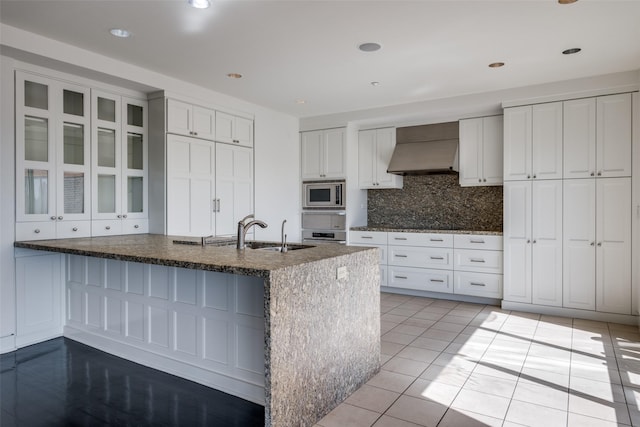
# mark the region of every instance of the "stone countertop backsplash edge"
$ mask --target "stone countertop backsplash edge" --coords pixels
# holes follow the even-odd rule
[[[404,232],[423,233],[446,234],[462,234],[485,235],[489,235],[502,236],[504,232],[500,231],[474,230],[448,230],[426,229],[419,229],[403,228],[379,226],[359,226],[357,227],[351,227],[350,231],[380,232]]]

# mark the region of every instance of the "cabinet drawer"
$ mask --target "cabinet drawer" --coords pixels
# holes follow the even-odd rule
[[[56,239],[56,221],[44,221],[42,222],[26,222],[16,223],[16,240],[18,241],[39,240]]]
[[[454,270],[466,271],[494,273],[502,274],[503,251],[490,251],[463,249],[454,249],[454,264]]]
[[[476,273],[466,272],[460,272],[456,271],[454,274],[454,293],[468,295],[493,298],[502,298],[502,288],[503,276],[499,274]]]
[[[60,221],[56,223],[56,238],[70,238],[91,237],[91,221]]]
[[[388,235],[388,244],[393,245],[418,246],[442,247],[453,248],[453,235],[449,234],[429,233],[419,233],[397,232],[390,232]]]
[[[139,234],[148,233],[148,219],[128,219],[122,221],[122,234]]]
[[[469,249],[501,250],[503,249],[503,240],[502,236],[486,235],[454,235],[454,248]]]
[[[412,267],[425,268],[448,269],[452,269],[453,250],[444,248],[413,247],[393,246],[389,246],[388,257],[388,264],[391,265]]]
[[[452,285],[453,275],[452,271],[427,269],[404,267],[390,267],[388,269],[388,286],[393,287],[445,293],[452,293],[453,289]]]
[[[349,234],[351,244],[378,245],[387,245],[387,232],[377,232],[355,231],[350,231]]]
[[[122,234],[122,220],[99,220],[95,221],[92,221],[91,232],[91,236],[99,236],[118,235]]]

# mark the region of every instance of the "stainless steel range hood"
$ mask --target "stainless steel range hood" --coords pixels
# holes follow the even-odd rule
[[[458,144],[459,126],[457,121],[445,123],[398,128],[396,130],[396,145],[386,172],[402,175],[413,175],[447,173],[456,173],[458,169]]]

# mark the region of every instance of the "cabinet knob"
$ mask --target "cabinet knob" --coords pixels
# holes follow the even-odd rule
[[[601,176],[602,174],[602,173],[600,170],[597,174],[597,176]]]
[[[126,219],[127,218],[127,214],[125,214],[123,215],[121,216]]]
[[[117,214],[117,218],[121,219],[122,217],[123,216],[119,214],[118,216]]]
[[[603,246],[602,245],[602,242],[598,242],[597,245],[599,247]]]
[[[594,246],[595,244],[595,242],[591,242],[590,245],[590,246]]]
[[[195,133],[193,131],[189,131],[189,134],[192,135]]]
[[[530,179],[532,177],[529,175],[527,175],[527,179]]]
[[[77,227],[73,227],[72,230],[73,231],[75,232],[79,230],[78,229]]]
[[[536,175],[533,175],[533,179],[536,179]]]
[[[140,225],[136,224],[135,223],[134,228],[138,229],[140,227],[138,226]]]
[[[483,183],[484,182],[488,181],[485,179],[487,178],[483,179]]]
[[[535,238],[532,243],[535,244],[536,242]]]
[[[532,242],[531,241],[529,238],[526,243],[528,244]]]
[[[40,229],[36,229],[35,228],[34,233],[39,234],[40,233]]]
[[[106,230],[110,230],[112,228],[110,226],[106,226],[105,228]]]
[[[232,141],[235,143],[239,143],[239,140],[235,139]]]
[[[595,174],[596,173],[592,172],[591,171],[590,176],[595,176]]]
[[[63,220],[63,216],[58,216],[57,219],[59,220]]]
[[[51,216],[50,219],[52,220],[56,220],[56,216]]]
[[[482,179],[478,179],[478,182],[482,182]]]

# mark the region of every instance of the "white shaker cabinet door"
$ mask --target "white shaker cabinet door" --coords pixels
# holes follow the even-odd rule
[[[563,215],[564,220],[563,235],[563,306],[569,308],[595,310],[596,252],[595,244],[596,222],[596,179],[571,179],[563,181],[563,198],[564,202]]]
[[[301,132],[301,167],[302,179],[317,179],[322,178],[323,172],[323,131],[310,131],[308,132]]]
[[[531,106],[523,106],[521,107],[512,107],[504,109],[504,180],[507,181],[531,179],[532,131],[532,110]]]
[[[192,115],[193,122],[192,124],[193,136],[203,139],[214,140],[216,132],[216,111],[197,106],[193,106]]]
[[[385,128],[376,130],[376,148],[374,161],[375,163],[375,173],[377,184],[379,188],[402,188],[403,178],[398,175],[387,173],[387,168],[396,144],[396,128]]]
[[[459,159],[460,163],[459,168],[460,169],[459,180],[461,186],[467,186],[482,185],[483,173],[482,169],[483,159],[483,118],[476,118],[472,119],[459,120]]]
[[[251,149],[223,144],[216,144],[216,234],[221,235],[234,235],[237,231],[237,224],[240,219],[253,212],[253,158]]]
[[[358,165],[359,187],[362,189],[373,188],[375,184],[376,175],[376,130],[359,131],[358,148]]]
[[[586,98],[563,102],[564,125],[563,130],[563,174],[564,178],[586,178],[595,176],[596,168],[596,98]]]
[[[532,302],[536,304],[556,306],[562,306],[562,277],[563,273],[562,254],[562,190],[563,184],[561,180],[546,180],[533,183],[532,194]]]
[[[532,183],[528,181],[516,181],[514,182],[505,182],[504,189],[504,300],[514,302],[531,303],[532,299],[531,264],[531,199]]]
[[[532,178],[537,180],[544,179],[562,179],[563,135],[563,119],[562,102],[555,102],[532,106]]]
[[[597,201],[596,222],[596,307],[597,311],[625,314],[631,314],[631,178],[597,179],[596,196]]]
[[[167,99],[167,132],[172,133],[186,135],[190,135],[191,130],[192,110],[191,105],[186,103],[170,99]]]
[[[632,122],[631,93],[597,97],[597,175],[604,177],[618,177],[631,176],[631,134]]]
[[[503,160],[504,142],[503,131],[504,127],[503,122],[503,116],[483,117],[483,153],[482,155],[483,185],[503,185]]]
[[[345,155],[345,134],[344,129],[340,128],[341,129],[332,129],[324,131],[324,177],[329,178],[344,178],[346,174]]]

